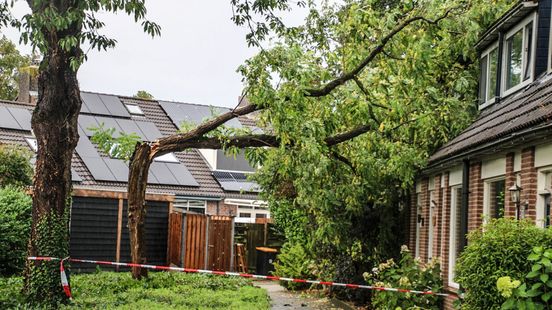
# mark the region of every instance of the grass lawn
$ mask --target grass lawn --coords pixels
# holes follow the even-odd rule
[[[101,271],[96,273],[75,275],[71,276],[71,286],[74,299],[70,304],[61,306],[60,309],[199,309],[269,309],[269,301],[266,290],[251,286],[251,281],[246,279],[194,274],[163,272],[150,272],[150,277],[142,281],[134,281],[128,272],[117,273]],[[13,277],[11,278],[0,278],[0,309],[26,308],[21,303],[22,297],[20,293],[22,285],[22,278]]]

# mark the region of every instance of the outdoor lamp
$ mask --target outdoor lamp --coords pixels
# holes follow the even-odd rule
[[[513,185],[513,186],[509,188],[509,189],[511,200],[515,205],[516,207],[516,219],[520,219],[520,211],[519,213],[520,204],[521,192],[522,188],[516,184]]]

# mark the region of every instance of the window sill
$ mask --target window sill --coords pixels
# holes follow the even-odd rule
[[[479,105],[479,109],[480,111],[490,106],[495,103],[496,99],[496,97],[495,97],[491,99],[482,104]]]
[[[530,78],[529,79],[509,89],[504,91],[503,97],[505,97],[511,95],[524,88],[533,82],[533,80],[534,79]]]

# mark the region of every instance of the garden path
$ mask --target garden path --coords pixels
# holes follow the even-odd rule
[[[320,298],[303,294],[288,291],[276,282],[272,281],[255,281],[254,285],[261,288],[266,289],[271,300],[271,310],[278,310],[301,309],[308,310],[331,309],[342,309],[349,310],[353,308],[342,302],[336,300],[325,298]]]

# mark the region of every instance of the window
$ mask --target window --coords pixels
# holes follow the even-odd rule
[[[175,211],[176,210],[182,212],[191,212],[201,214],[205,214],[206,206],[206,201],[196,200],[177,200],[174,204]]]
[[[249,218],[251,217],[251,213],[239,213],[239,217],[244,218]]]
[[[30,148],[36,153],[38,149],[37,141],[36,138],[25,138],[26,141]]]
[[[496,91],[497,75],[498,53],[498,49],[496,44],[483,53],[481,58],[480,65],[480,89],[479,93],[480,103],[483,105],[492,103],[494,100]]]
[[[485,191],[484,195],[486,196],[485,201],[485,214],[487,218],[500,218],[504,217],[505,213],[505,179],[500,179],[496,180],[489,181],[485,183]]]
[[[141,109],[138,105],[132,104],[125,104],[126,107],[130,114],[139,115],[144,115],[143,111]]]
[[[454,270],[456,261],[459,255],[462,250],[461,246],[463,237],[461,231],[461,216],[462,218],[461,209],[461,186],[451,187],[450,224],[449,257],[448,281],[450,286],[457,288],[459,287],[457,283],[454,282],[454,278],[455,274]]]
[[[535,15],[531,15],[506,35],[504,45],[504,58],[505,64],[504,69],[505,73],[504,84],[504,90],[506,95],[516,90],[530,82],[532,79],[533,50],[534,40],[534,24],[533,20]]]
[[[263,214],[257,213],[256,216],[256,218],[267,218],[267,214]]]
[[[154,158],[154,161],[160,162],[164,162],[179,163],[179,161],[175,156],[173,153],[168,153]]]

